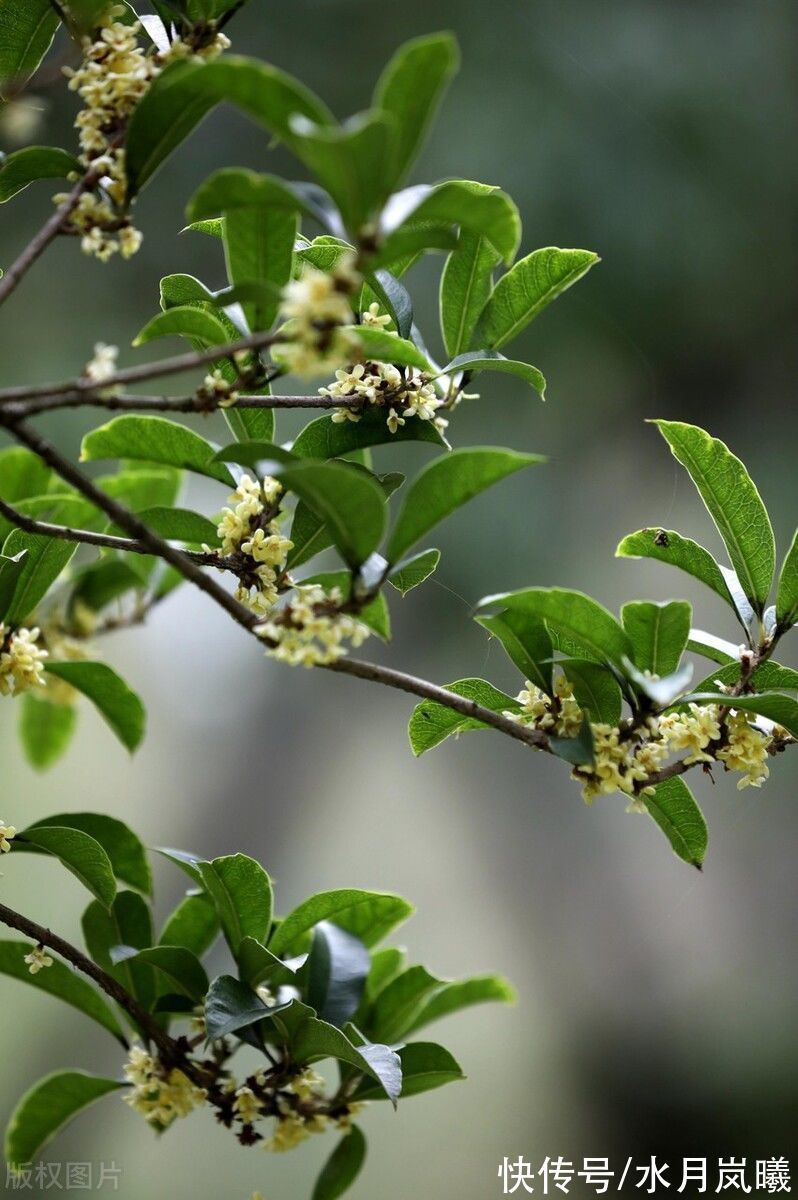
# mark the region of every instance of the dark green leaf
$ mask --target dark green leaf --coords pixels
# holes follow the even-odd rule
[[[674,777],[657,785],[653,795],[647,794],[642,797],[649,812],[669,840],[676,855],[688,863],[700,868],[706,853],[708,838],[706,823],[702,814],[688,787],[680,777]]]
[[[362,1168],[366,1155],[366,1142],[363,1134],[357,1127],[353,1127],[340,1141],[326,1162],[316,1182],[311,1200],[336,1200],[346,1192],[355,1181]]]
[[[296,143],[290,120],[298,114],[318,123],[332,122],[333,118],[324,105],[301,84],[275,67],[238,56],[226,56],[210,64],[183,60],[169,65],[152,84],[137,106],[129,123],[126,145],[126,164],[130,196],[134,195],[216,104],[228,99],[291,147]]]
[[[260,1038],[251,1027],[270,1015],[270,1010],[250,987],[231,976],[220,976],[212,982],[205,1001],[205,1018],[207,1038],[211,1041],[235,1034],[254,1045],[260,1045]]]
[[[4,1153],[8,1164],[19,1165],[31,1163],[37,1155],[74,1116],[104,1096],[127,1085],[118,1081],[100,1078],[76,1071],[64,1071],[54,1073],[42,1079],[23,1096],[11,1116],[6,1133]]]
[[[83,913],[82,924],[84,939],[89,953],[96,963],[109,973],[147,1009],[151,1008],[156,992],[152,969],[148,965],[123,961],[115,962],[111,953],[117,946],[127,946],[139,950],[149,948],[154,941],[151,910],[146,900],[138,892],[120,891],[109,910],[94,900]]]
[[[608,660],[622,668],[624,657],[632,658],[633,648],[629,638],[616,619],[596,601],[580,592],[563,589],[532,588],[488,597],[480,602],[480,608],[501,607],[543,619],[553,630],[560,631],[580,645],[584,645],[599,661]]]
[[[113,458],[155,462],[190,470],[213,478],[223,483],[233,485],[232,477],[226,468],[215,461],[216,447],[186,427],[161,417],[125,415],[116,418],[87,434],[82,442],[81,461],[91,461]]]
[[[277,987],[282,985],[297,986],[297,980],[295,972],[272,953],[261,943],[250,937],[245,937],[240,943],[238,955],[239,972],[242,981],[254,988],[263,983]]]
[[[727,664],[735,661],[739,662],[739,647],[728,641],[705,631],[693,628],[690,633],[686,649],[700,654],[720,664]]]
[[[480,616],[475,619],[493,636],[497,638],[514,664],[524,677],[548,695],[553,694],[552,665],[552,641],[545,624],[542,620],[528,614],[508,609],[494,616]]]
[[[798,531],[796,531],[790,548],[784,561],[779,579],[776,612],[777,620],[780,628],[785,629],[794,623],[798,617]]]
[[[112,961],[118,964],[123,961],[148,965],[164,976],[177,991],[186,995],[197,1003],[201,1002],[208,990],[209,982],[207,975],[197,956],[185,947],[161,944],[138,951],[130,947],[120,948],[121,952],[112,955]]]
[[[7,603],[4,618],[8,625],[20,624],[31,614],[72,558],[77,548],[77,543],[14,529],[7,537],[3,550],[6,558],[13,558],[25,551],[16,580],[12,597]],[[98,515],[91,505],[78,497],[53,495],[34,498],[20,502],[17,507],[28,515],[52,523],[84,528],[98,525]]]
[[[265,943],[271,927],[273,907],[272,887],[269,876],[255,860],[243,854],[236,854],[197,864],[204,887],[215,903],[225,937],[234,957],[243,938],[248,936]]]
[[[314,895],[298,906],[279,924],[269,944],[272,953],[281,958],[302,952],[306,947],[307,933],[322,921],[329,920],[356,936],[368,947],[375,945],[413,913],[413,906],[397,895],[353,889],[338,889]]]
[[[233,462],[242,466],[248,466],[262,473],[267,464],[280,463],[292,463],[298,460],[295,455],[272,442],[256,440],[235,442],[224,447],[215,453],[215,460],[222,462]]]
[[[493,288],[493,272],[501,257],[490,242],[482,235],[462,229],[456,246],[447,259],[440,284],[440,319],[444,344],[449,357],[454,358],[470,348],[477,323]]]
[[[386,182],[389,191],[407,173],[419,150],[445,90],[459,63],[459,54],[454,37],[446,32],[416,38],[402,45],[386,66],[375,88],[374,107],[392,115],[395,120],[397,137],[393,171]]]
[[[417,756],[438,745],[448,737],[468,730],[488,728],[484,723],[474,718],[466,716],[434,701],[424,700],[414,708],[408,727],[408,734],[412,751]],[[472,678],[456,681],[445,686],[447,690],[464,697],[494,712],[517,711],[519,706],[516,700],[481,679]]]
[[[302,499],[326,524],[331,538],[349,566],[358,567],[375,551],[380,543],[385,525],[385,499],[378,483],[369,475],[342,463],[302,462],[275,472],[288,488]]]
[[[22,87],[36,70],[49,48],[60,23],[57,13],[48,0],[24,0],[24,4],[12,0],[6,0],[0,6],[0,96],[9,96]]]
[[[0,159],[0,203],[4,203],[32,183],[40,179],[65,178],[73,171],[81,171],[80,165],[76,159],[65,151],[57,148],[37,146],[29,146]],[[2,25],[2,10],[0,10],[0,25]]]
[[[31,952],[32,944],[16,941],[0,941],[0,973],[26,983],[65,1002],[91,1018],[106,1029],[116,1038],[124,1044],[124,1036],[120,1025],[111,1009],[100,994],[88,982],[58,959],[54,959],[51,966],[32,975],[24,958]]]
[[[88,698],[95,706],[103,718],[125,747],[132,752],[138,747],[144,735],[146,723],[146,712],[140,699],[118,675],[104,663],[83,661],[67,662],[47,662],[46,672],[65,681]]]
[[[228,330],[218,317],[212,312],[190,305],[185,305],[168,309],[152,318],[134,339],[133,345],[137,347],[162,337],[177,336],[200,340],[209,346],[227,344],[229,340]]]
[[[498,350],[514,338],[554,300],[565,290],[580,279],[599,260],[596,254],[589,251],[548,247],[536,251],[519,261],[498,281],[482,313],[475,336],[478,343]]]
[[[102,846],[92,837],[80,830],[62,826],[32,826],[17,837],[16,849],[28,842],[55,857],[107,908],[112,904],[116,893],[116,886],[111,861]]]
[[[760,615],[767,600],[775,568],[775,543],[769,519],[759,493],[741,461],[731,453],[724,443],[697,427],[683,423],[659,420],[655,423],[670,446],[674,456],[688,471],[723,539],[735,570],[746,595]]]
[[[348,327],[346,331],[359,343],[362,355],[367,360],[390,363],[399,366],[411,366],[427,372],[433,371],[431,365],[425,353],[411,341],[374,326],[359,325]]]
[[[400,337],[407,339],[411,335],[413,324],[413,305],[408,291],[396,277],[386,270],[378,270],[366,276],[367,284],[363,307],[367,308],[371,301],[369,297],[373,294],[381,306],[390,317]]]
[[[152,877],[146,851],[138,836],[122,821],[104,814],[90,812],[82,813],[78,812],[53,815],[32,825],[30,830],[46,826],[56,826],[77,829],[95,839],[105,851],[111,863],[114,874],[118,880],[148,895],[152,894]]]
[[[397,561],[411,546],[448,515],[493,484],[521,469],[542,462],[541,456],[494,448],[460,449],[435,460],[421,471],[408,490],[389,540],[386,556],[392,563]]]
[[[220,923],[215,905],[205,892],[185,896],[166,920],[159,939],[159,944],[184,947],[200,958],[208,951],[215,941],[220,930]]]
[[[269,330],[276,319],[280,305],[281,290],[291,277],[296,229],[296,216],[286,211],[255,208],[239,208],[225,214],[224,236],[229,278],[233,284],[243,285],[247,281],[270,285],[251,298],[243,299],[242,306],[250,331]]]
[[[154,532],[169,540],[177,540],[192,544],[207,544],[211,546],[218,546],[220,542],[216,524],[204,516],[186,509],[157,506],[149,509],[145,509],[138,513],[141,520]]]
[[[409,441],[430,442],[442,447],[445,443],[431,421],[409,420],[392,435],[388,428],[384,412],[379,409],[370,409],[363,414],[358,422],[335,423],[329,414],[315,419],[302,430],[293,444],[292,453],[299,458],[313,458],[330,459],[349,454],[353,451],[377,445]]]
[[[552,752],[558,757],[574,766],[592,765],[595,760],[595,753],[593,736],[590,721],[585,716],[579,734],[575,737],[558,737],[550,736],[549,744]]]
[[[76,709],[68,704],[52,703],[43,696],[29,693],[22,697],[20,728],[20,738],[26,758],[30,765],[39,770],[46,770],[62,757],[71,742],[76,726]]]
[[[434,573],[439,563],[441,555],[438,549],[430,549],[421,552],[400,563],[389,573],[388,582],[404,597],[411,590],[420,585]]]
[[[426,1000],[406,1031],[407,1036],[416,1032],[421,1028],[435,1021],[468,1007],[486,1002],[515,1003],[517,997],[515,991],[507,981],[497,975],[488,975],[455,982],[447,982]]]
[[[707,550],[698,544],[674,531],[654,528],[645,528],[627,536],[621,541],[616,551],[616,557],[650,558],[679,568],[714,590],[727,603],[731,603],[729,592],[717,563]]]
[[[625,604],[621,610],[622,624],[633,645],[634,651],[633,659],[637,667],[660,677],[668,675],[676,670],[686,647],[691,627],[692,611],[690,604],[685,601],[675,601],[660,603],[640,601]]]
[[[760,695],[746,695],[733,698],[731,703],[734,709],[761,716],[781,726],[794,737],[798,739],[798,700],[776,692],[767,692]],[[714,693],[694,693],[685,698],[688,702],[701,704],[718,704],[718,694]]]
[[[798,691],[798,670],[776,663],[771,660],[763,663],[754,671],[749,680],[750,684],[759,691]],[[718,667],[696,685],[695,692],[702,693],[716,691],[720,692],[720,687],[730,687],[740,682],[742,662],[738,659]]]
[[[390,1100],[395,1104],[401,1092],[402,1078],[400,1057],[386,1045],[375,1043],[355,1047],[341,1030],[328,1023],[313,1017],[306,1017],[299,1025],[291,1040],[292,1056],[297,1063],[308,1064],[328,1058],[333,1058],[352,1066],[376,1080]]]
[[[359,1007],[370,966],[370,954],[361,940],[331,922],[323,921],[316,925],[313,931],[313,939],[307,966],[307,987],[305,999],[321,1018],[340,1028],[350,1020]]]
[[[459,1065],[450,1053],[442,1047],[433,1043],[417,1042],[402,1047],[399,1052],[403,1073],[402,1098],[406,1098],[465,1078]],[[364,1081],[358,1088],[353,1097],[356,1101],[377,1100],[384,1098],[379,1091],[370,1081]]]
[[[541,372],[533,366],[524,362],[508,359],[497,351],[483,350],[473,350],[461,354],[456,357],[443,368],[445,374],[450,375],[465,372],[469,374],[489,371],[512,374],[522,379],[536,391],[541,399],[545,398],[546,381]]]
[[[417,1018],[428,999],[442,987],[442,981],[434,977],[422,966],[413,966],[398,975],[380,992],[369,1015],[368,1032],[373,1039],[385,1043],[395,1043],[404,1038],[413,1027]]]
[[[429,188],[411,188],[394,196],[383,214],[383,224],[388,236],[380,251],[380,262],[387,262],[405,252],[402,236],[404,226],[457,226],[485,237],[504,261],[509,264],[517,251],[521,230],[520,220],[516,206],[509,196],[500,190],[467,180],[450,180]]]
[[[601,664],[590,661],[574,659],[565,659],[559,663],[572,687],[575,698],[581,709],[588,714],[593,722],[604,723],[614,727],[618,724],[622,709],[622,697],[620,688],[613,674]]]

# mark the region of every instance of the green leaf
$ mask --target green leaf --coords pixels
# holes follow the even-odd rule
[[[268,945],[274,955],[281,958],[302,952],[306,947],[307,933],[322,921],[331,921],[360,939],[368,948],[376,944],[413,913],[413,906],[395,894],[349,889],[337,889],[314,895],[294,909],[277,927]]]
[[[701,811],[688,787],[680,777],[674,777],[657,785],[653,795],[646,794],[642,798],[649,812],[669,840],[675,854],[689,864],[700,868],[704,860],[708,841],[707,826]]]
[[[421,552],[400,563],[389,573],[388,582],[404,597],[410,591],[424,582],[436,571],[441,555],[438,549],[430,549]]]
[[[654,422],[671,448],[673,455],[688,471],[727,548],[733,566],[745,593],[760,616],[771,588],[775,566],[775,543],[769,519],[759,493],[741,461],[729,451],[727,446],[698,427],[678,422],[660,420]]]
[[[655,528],[646,528],[626,536],[617,547],[616,557],[649,558],[677,567],[700,581],[717,593],[727,603],[732,603],[723,575],[711,554],[696,542],[674,531]]]
[[[53,473],[37,455],[23,447],[12,446],[0,451],[0,494],[7,503],[16,505],[17,501],[41,496],[48,491],[48,487],[53,477]],[[4,540],[12,525],[0,515],[0,546]]]
[[[120,881],[148,896],[152,895],[152,876],[145,848],[136,834],[122,821],[104,814],[89,812],[55,814],[33,824],[30,829],[52,826],[71,828],[81,831],[99,843],[108,855],[115,877]]]
[[[661,677],[668,675],[676,670],[687,645],[691,627],[692,611],[690,604],[684,600],[659,603],[642,601],[626,603],[621,610],[622,624],[633,645],[635,665],[640,669]]]
[[[489,975],[453,982],[447,982],[429,997],[424,1003],[405,1032],[409,1036],[428,1024],[466,1008],[486,1002],[515,1003],[517,997],[514,988],[504,979],[495,975]]]
[[[249,281],[270,285],[251,299],[243,299],[242,306],[250,331],[269,330],[277,317],[281,299],[281,290],[291,277],[297,225],[295,215],[285,211],[257,208],[238,208],[225,214],[224,241],[229,277],[232,283],[242,286]]]
[[[106,1079],[75,1071],[60,1071],[42,1079],[22,1097],[11,1117],[6,1132],[4,1152],[7,1164],[18,1165],[31,1163],[39,1153],[71,1119],[84,1109],[111,1092],[127,1086],[119,1081]]]
[[[267,1006],[252,988],[231,976],[220,976],[211,983],[205,1002],[205,1016],[207,1039],[211,1041],[234,1034],[256,1046],[261,1044],[260,1036],[250,1028],[287,1005]]]
[[[30,146],[0,158],[0,203],[4,203],[32,183],[40,179],[65,178],[73,171],[81,172],[82,168],[76,158],[61,149],[41,146]],[[2,9],[0,9],[0,25],[2,22]]]
[[[541,372],[532,365],[519,361],[508,359],[497,351],[485,350],[466,351],[453,359],[443,369],[445,374],[467,373],[469,374],[490,371],[511,374],[520,378],[534,389],[541,399],[545,398],[546,381]]]
[[[141,575],[126,562],[112,558],[106,558],[90,564],[76,575],[76,581],[69,600],[70,611],[79,601],[96,613],[131,590],[139,590],[144,586]]]
[[[498,282],[486,304],[478,324],[475,340],[481,345],[499,349],[514,338],[555,299],[590,270],[600,260],[596,254],[589,251],[548,247],[534,252],[517,262]]]
[[[361,1003],[366,978],[370,969],[370,954],[361,940],[331,922],[323,921],[314,927],[312,944],[307,964],[307,985],[305,999],[321,1018],[341,1029],[353,1016]]]
[[[126,144],[126,168],[130,197],[140,190],[167,158],[217,103],[231,101],[293,149],[297,140],[291,128],[291,119],[298,115],[322,124],[334,119],[321,101],[300,83],[272,66],[239,56],[226,56],[214,62],[179,61],[169,65],[153,82],[135,109],[129,123]]]
[[[422,966],[413,966],[398,975],[380,992],[369,1015],[368,1032],[374,1040],[386,1043],[396,1043],[405,1037],[413,1027],[417,1017],[428,999],[441,988],[442,981],[434,977]]]
[[[205,516],[186,509],[157,506],[139,511],[138,516],[148,527],[160,536],[169,540],[176,540],[191,544],[207,544],[213,547],[221,544],[217,531],[217,525]]]
[[[14,941],[0,941],[0,973],[26,983],[63,1001],[91,1018],[111,1033],[116,1039],[125,1044],[124,1034],[116,1017],[101,995],[85,980],[72,969],[57,959],[47,968],[32,976],[25,960],[32,948],[29,943]]]
[[[343,1136],[326,1162],[315,1184],[311,1200],[338,1200],[354,1183],[362,1168],[366,1155],[366,1141],[360,1129],[356,1126]]]
[[[450,180],[429,188],[411,188],[394,196],[383,214],[383,225],[388,234],[379,254],[379,261],[386,264],[404,251],[403,230],[417,226],[432,227],[456,225],[472,233],[484,235],[505,263],[512,262],[520,242],[521,226],[517,208],[509,196],[496,188],[488,188],[483,184],[466,180]]]
[[[224,227],[230,212],[241,209],[257,209],[262,218],[268,210],[294,214],[299,213],[323,222],[324,216],[307,184],[298,184],[287,182],[275,175],[258,173],[246,168],[225,168],[215,172],[205,180],[191,198],[187,207],[187,219],[194,224],[203,219],[225,214]],[[249,278],[258,278],[252,274]]]
[[[542,620],[523,612],[507,610],[492,616],[478,616],[475,620],[497,638],[514,664],[525,679],[530,681],[548,695],[553,695],[552,662],[552,641],[545,624]]]
[[[798,700],[776,692],[767,692],[760,695],[747,695],[729,698],[730,705],[737,710],[761,716],[781,726],[794,737],[798,738]],[[718,692],[709,693],[692,693],[684,700],[698,704],[718,704]]]
[[[346,327],[346,333],[359,343],[362,355],[366,360],[390,363],[399,366],[409,366],[431,373],[432,368],[426,354],[412,342],[377,327],[362,325]]]
[[[705,631],[693,628],[690,632],[690,636],[687,643],[688,650],[702,655],[720,664],[728,664],[736,661],[739,665],[739,647],[728,641]]]
[[[440,288],[440,317],[442,334],[447,353],[453,359],[470,348],[477,323],[493,288],[493,272],[501,257],[490,242],[482,235],[463,229],[460,233],[457,245],[448,257],[442,274]]]
[[[216,905],[224,934],[232,952],[235,957],[242,939],[248,936],[262,942],[266,941],[271,927],[273,908],[272,886],[268,875],[255,860],[242,853],[197,863],[204,886]]]
[[[146,712],[140,699],[118,674],[104,663],[84,661],[67,662],[48,662],[45,669],[47,673],[65,681],[88,698],[124,746],[131,752],[137,748],[143,739],[146,723]]]
[[[761,664],[750,677],[749,683],[758,691],[798,691],[798,671],[769,660]],[[695,691],[701,693],[719,691],[718,685],[726,687],[739,683],[741,676],[741,663],[739,659],[718,667],[696,685]]]
[[[390,641],[391,637],[390,613],[384,595],[379,593],[357,613],[357,619],[367,626],[384,641]],[[316,573],[297,582],[302,585],[317,584],[328,592],[334,588],[339,588],[344,603],[350,598],[352,589],[352,575],[346,571]]]
[[[138,950],[128,947],[121,947],[118,953],[111,955],[114,963],[125,962],[149,965],[164,976],[175,989],[198,1003],[202,1001],[209,987],[208,977],[198,957],[184,946],[161,945]]]
[[[151,910],[147,902],[138,892],[120,890],[109,909],[96,901],[91,903],[84,912],[82,920],[83,935],[89,953],[95,962],[133,994],[147,1010],[152,1006],[156,992],[152,968],[147,965],[122,960],[115,963],[112,953],[115,947],[126,946],[139,950],[150,947],[154,941]]]
[[[333,1058],[346,1063],[375,1079],[390,1100],[395,1104],[401,1092],[402,1080],[401,1061],[398,1055],[386,1045],[375,1043],[355,1047],[341,1030],[326,1022],[313,1017],[306,1017],[299,1025],[291,1040],[291,1050],[294,1061],[301,1064],[308,1064],[328,1058]]]
[[[248,466],[262,474],[269,464],[278,463],[285,463],[290,464],[298,461],[295,455],[270,441],[247,440],[229,444],[215,453],[215,461],[232,462],[242,466]]]
[[[572,687],[575,698],[581,709],[588,714],[593,722],[604,723],[614,727],[618,724],[622,710],[622,697],[620,688],[613,674],[601,664],[577,659],[564,659],[559,663]]]
[[[782,567],[778,587],[776,614],[779,629],[788,629],[798,618],[798,532],[797,530]]]
[[[7,97],[22,87],[33,74],[48,51],[60,22],[56,12],[48,0],[27,0],[23,3],[18,3],[14,0],[5,0],[0,6],[0,96]]]
[[[7,603],[4,619],[8,625],[20,624],[31,614],[70,561],[77,549],[77,543],[14,529],[7,537],[3,548],[5,557],[12,558],[25,551],[11,599]],[[98,514],[85,500],[71,496],[43,496],[20,502],[17,507],[28,515],[52,523],[84,528],[98,523]]]
[[[438,446],[446,445],[432,422],[418,420],[408,421],[392,435],[388,428],[384,412],[377,409],[370,409],[363,413],[358,422],[335,423],[329,414],[315,419],[300,432],[292,446],[292,453],[299,458],[335,458],[376,445],[410,441],[430,442]]]
[[[588,656],[601,661],[607,660],[622,668],[624,657],[632,658],[634,653],[631,641],[616,619],[596,601],[580,592],[563,589],[531,588],[484,598],[478,608],[501,607],[545,620],[552,629],[562,633],[590,652]]]
[[[445,90],[459,65],[459,54],[455,38],[449,33],[438,33],[417,38],[405,43],[394,55],[382,73],[375,89],[373,106],[393,116],[398,134],[392,174],[387,181],[389,191],[406,174],[416,157]]]
[[[220,923],[216,907],[211,899],[203,892],[186,895],[165,922],[159,938],[159,944],[170,946],[182,946],[200,958],[207,952],[214,943],[220,930]]]
[[[447,738],[469,730],[488,728],[485,724],[477,719],[465,716],[437,702],[424,700],[413,709],[408,728],[408,735],[413,753],[417,756],[438,745]],[[464,697],[494,712],[518,711],[518,702],[482,679],[470,678],[445,685],[447,690]]]
[[[363,310],[367,309],[374,296],[386,314],[390,316],[396,332],[403,338],[410,338],[413,328],[413,307],[412,300],[407,290],[397,277],[386,270],[377,270],[366,275],[366,282],[361,303]]]
[[[228,344],[229,334],[225,326],[214,313],[191,305],[187,305],[168,309],[152,318],[143,328],[131,343],[138,347],[163,337],[178,336],[200,340],[209,346]]]
[[[77,715],[73,706],[51,702],[44,697],[29,692],[22,697],[20,736],[25,756],[29,764],[38,770],[46,770],[62,757],[69,745],[75,732]]]
[[[407,1098],[465,1078],[459,1065],[450,1053],[442,1047],[434,1043],[417,1042],[402,1047],[399,1052],[403,1075],[402,1098]],[[378,1100],[383,1098],[379,1090],[368,1081],[364,1081],[358,1088],[352,1097],[357,1101]]]
[[[553,754],[574,766],[592,765],[595,761],[595,750],[592,729],[589,719],[585,716],[579,734],[575,737],[560,737],[550,736],[549,745]]]
[[[94,838],[79,830],[63,826],[33,826],[17,836],[16,850],[26,841],[57,858],[106,908],[110,907],[116,894],[116,884],[110,859],[104,849]]]
[[[90,432],[84,437],[81,450],[81,462],[116,458],[160,463],[205,475],[234,487],[234,482],[227,468],[215,461],[216,447],[186,427],[161,417],[125,415],[113,419],[106,424]]]
[[[202,887],[203,883],[202,877],[197,864],[202,861],[201,856],[175,848],[163,847],[154,847],[156,852],[181,869],[198,887]]]
[[[367,978],[364,999],[364,1004],[370,1004],[388,984],[406,968],[406,953],[403,949],[395,947],[386,947],[371,952],[371,968]]]
[[[523,468],[542,462],[541,456],[494,448],[459,449],[428,464],[415,479],[407,492],[389,540],[386,556],[393,564],[416,542],[448,515],[493,484]]]
[[[377,548],[381,541],[385,525],[385,498],[379,485],[370,475],[343,463],[333,462],[301,462],[275,472],[288,489],[296,494],[325,522],[332,540],[349,566],[359,567]]]
[[[239,973],[242,981],[254,988],[263,983],[273,986],[287,985],[297,987],[296,973],[259,942],[250,937],[245,937],[240,944],[238,956]]]

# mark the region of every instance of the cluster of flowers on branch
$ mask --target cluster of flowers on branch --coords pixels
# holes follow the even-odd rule
[[[259,625],[256,631],[259,636],[272,643],[266,654],[288,664],[309,667],[331,664],[344,656],[350,646],[357,648],[371,635],[368,626],[354,616],[342,611],[343,598],[339,588],[327,590],[316,584],[296,585],[292,598],[276,616]]]
[[[225,555],[239,555],[252,563],[241,569],[237,598],[259,616],[270,610],[276,601],[283,584],[287,555],[293,547],[292,541],[281,534],[277,518],[283,487],[277,479],[267,475],[259,482],[245,474],[241,478],[236,489],[229,498],[230,505],[223,510],[217,531],[221,541],[221,553]]]
[[[327,373],[350,361],[357,351],[357,342],[348,328],[353,321],[352,300],[362,286],[362,277],[356,268],[354,255],[345,255],[330,273],[307,265],[298,279],[290,280],[283,290],[281,314],[286,323],[282,332],[282,342],[274,348],[273,356],[280,366],[300,377],[311,377]]]
[[[7,630],[4,624],[0,621],[0,695],[13,696],[45,685],[44,661],[48,656],[48,651],[38,644],[41,632],[38,627],[29,628],[23,627]]]

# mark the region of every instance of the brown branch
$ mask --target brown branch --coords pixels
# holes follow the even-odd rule
[[[83,193],[91,188],[97,181],[97,173],[89,170],[75,185],[65,201],[55,210],[0,280],[0,306],[11,295],[28,271],[50,244],[61,232],[65,222],[76,207]]]
[[[19,528],[30,533],[83,544],[143,555],[152,555],[154,552],[151,547],[138,540],[39,521],[24,514],[0,498],[0,513]],[[182,550],[183,554],[196,564],[239,573],[243,564],[234,556],[222,556],[212,552],[201,552]]]
[[[4,413],[14,418],[24,418],[55,410],[83,407],[95,407],[110,411],[135,412],[154,412],[188,414],[205,414],[222,410],[224,406],[220,404],[210,404],[196,395],[184,397],[148,396],[121,394],[107,396],[96,393],[75,392],[70,394],[48,396],[36,399],[4,402],[0,395],[0,405]],[[332,398],[324,396],[289,396],[279,395],[267,396],[241,395],[232,407],[245,410],[275,409],[318,409],[327,410],[337,407],[363,407],[363,398]]]
[[[93,394],[98,400],[103,398],[98,394],[105,390],[186,372],[220,359],[231,358],[240,352],[265,348],[281,341],[281,334],[258,332],[229,343],[200,351],[186,353],[162,360],[120,370],[100,384],[84,376],[67,382],[8,388],[0,391],[0,405],[5,413],[8,405],[21,400],[56,397],[85,397]]]

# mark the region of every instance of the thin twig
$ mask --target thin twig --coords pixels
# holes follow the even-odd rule
[[[53,213],[5,273],[0,282],[0,306],[12,294],[27,272],[61,231],[65,222],[74,210],[84,192],[90,189],[98,179],[95,171],[88,171],[75,185],[65,200]]]
[[[240,352],[265,348],[282,341],[281,334],[258,332],[229,343],[200,351],[186,353],[162,360],[120,370],[100,384],[85,376],[67,382],[8,388],[0,391],[0,406],[20,400],[65,396],[76,397],[91,395],[105,390],[189,371],[220,359],[231,358]]]
[[[110,411],[208,414],[222,409],[222,404],[210,404],[195,395],[185,397],[145,396],[126,394],[105,395],[80,392],[36,399],[5,402],[0,395],[0,406],[5,413],[14,418],[24,418],[55,410],[83,407],[96,407]],[[364,402],[362,398],[333,398],[325,396],[297,395],[293,396],[277,395],[265,396],[241,395],[233,407],[239,409],[319,409],[326,410],[338,407],[361,408]]]

